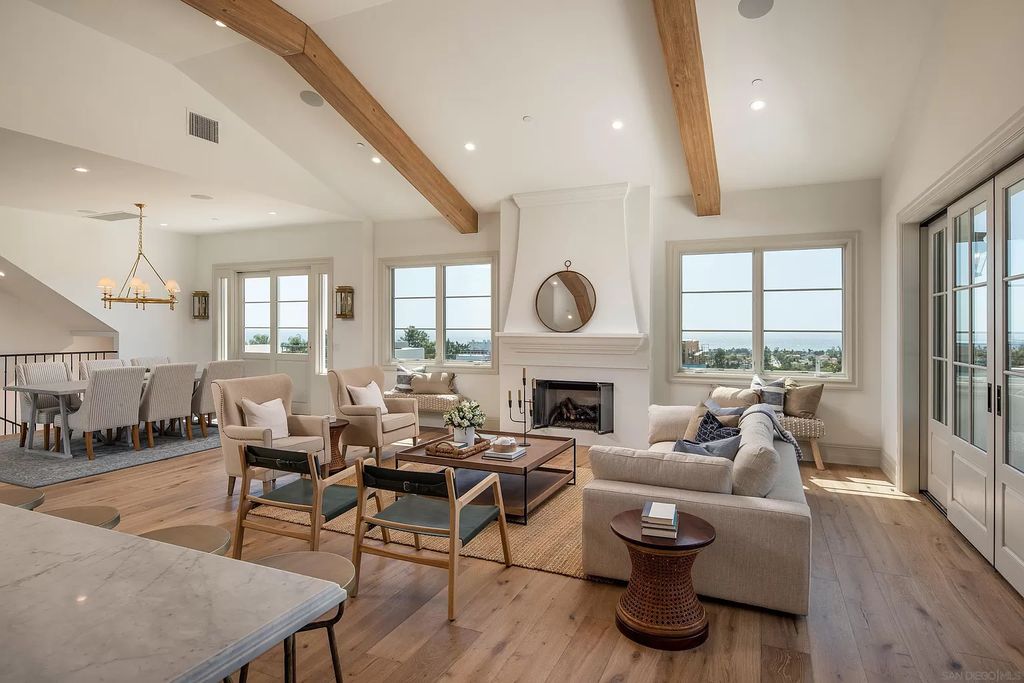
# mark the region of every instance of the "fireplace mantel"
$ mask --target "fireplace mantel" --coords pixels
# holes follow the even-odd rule
[[[553,332],[543,333],[498,332],[497,335],[503,349],[523,353],[537,353],[627,355],[633,355],[641,349],[647,340],[647,334],[599,334],[577,333],[557,333]]]

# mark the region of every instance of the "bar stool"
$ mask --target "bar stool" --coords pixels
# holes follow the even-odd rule
[[[108,506],[77,506],[45,511],[42,513],[49,515],[89,525],[110,529],[114,529],[120,523],[120,515],[118,509]]]
[[[209,525],[180,525],[153,530],[139,535],[139,537],[221,556],[225,555],[231,544],[231,533],[221,527]]]
[[[347,559],[337,554],[320,551],[299,551],[276,555],[257,560],[253,563],[337,583],[345,590],[355,577],[355,566]],[[341,619],[344,609],[344,601],[337,606],[336,614],[326,613],[297,631],[301,632],[324,628],[327,632],[336,683],[342,683],[342,673],[334,625]],[[288,683],[293,683],[296,679],[296,669],[295,637],[293,633],[284,642],[284,659],[285,669],[284,680]],[[246,680],[248,664],[243,669],[240,679],[242,683]]]
[[[20,487],[5,487],[0,489],[0,504],[4,504],[30,510],[34,509],[40,505],[45,500],[45,496],[44,492],[38,490]]]

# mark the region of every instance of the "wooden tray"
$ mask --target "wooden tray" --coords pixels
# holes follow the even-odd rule
[[[476,442],[471,446],[460,448],[455,447],[452,442],[444,441],[429,444],[425,446],[425,450],[428,455],[458,459],[464,459],[488,449],[491,444],[490,440],[481,438],[477,438]]]

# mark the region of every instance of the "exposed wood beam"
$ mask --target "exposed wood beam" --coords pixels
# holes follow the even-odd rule
[[[181,0],[187,4],[230,27],[260,45],[283,57],[371,146],[410,182],[460,233],[476,233],[478,229],[478,213],[314,31],[302,21],[270,0]]]
[[[653,0],[656,17],[675,106],[679,129],[693,194],[696,211],[699,216],[720,215],[721,201],[719,180],[696,9],[696,0]]]

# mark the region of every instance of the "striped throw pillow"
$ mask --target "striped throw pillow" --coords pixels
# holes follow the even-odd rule
[[[409,369],[399,364],[397,371],[395,391],[401,393],[412,393],[412,380],[415,375],[426,375],[426,370],[425,366]]]
[[[761,402],[770,405],[778,415],[782,415],[784,411],[784,404],[786,391],[785,384],[785,377],[777,380],[768,381],[755,374],[752,379],[751,385],[751,389],[758,391],[761,396]]]

